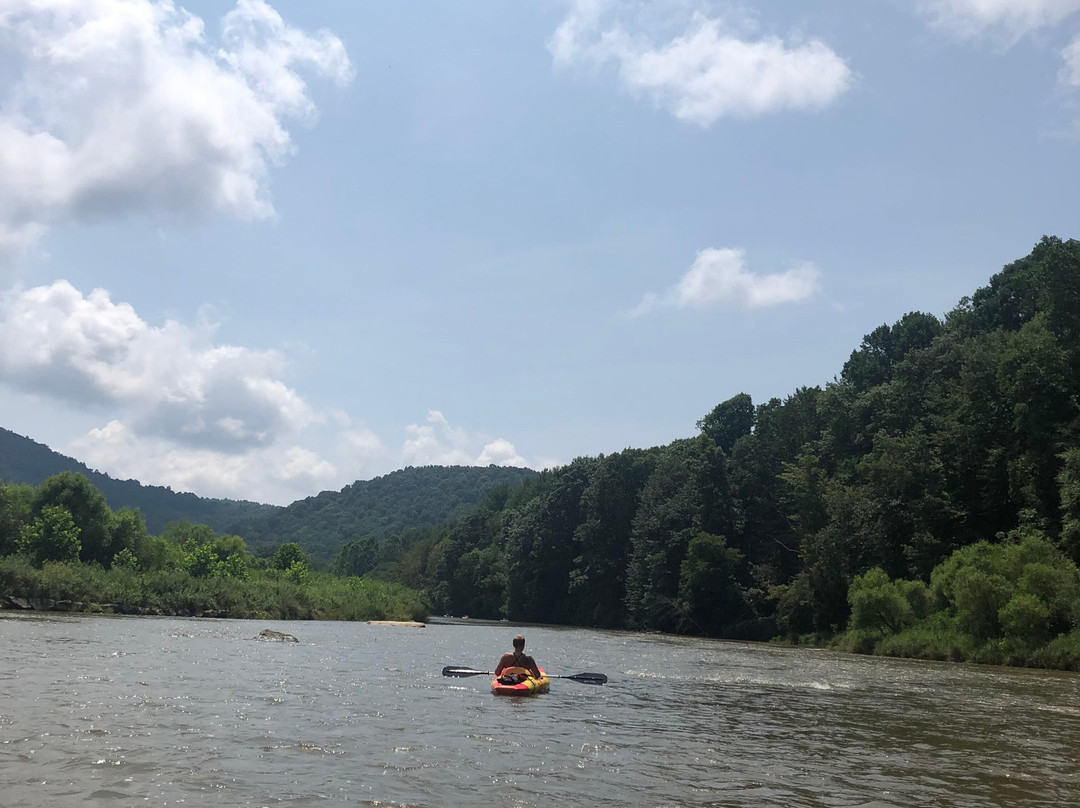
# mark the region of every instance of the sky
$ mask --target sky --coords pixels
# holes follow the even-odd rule
[[[447,464],[552,467],[583,457],[660,445],[696,434],[695,422],[721,402],[745,392],[758,404],[834,380],[865,334],[914,310],[942,316],[1046,235],[1077,237],[1080,154],[1080,0],[823,0],[794,3],[581,0],[313,3],[308,0],[153,2],[146,0],[0,0],[0,425],[114,476],[209,496],[283,504],[412,465]]]

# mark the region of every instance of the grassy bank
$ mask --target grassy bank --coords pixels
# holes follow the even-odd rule
[[[46,562],[39,570],[23,555],[0,557],[0,597],[47,600],[73,611],[113,611],[167,615],[254,618],[347,620],[425,620],[428,611],[419,594],[401,585],[311,572],[301,580],[275,569],[251,571],[244,579],[221,577],[197,577],[182,569],[164,569],[146,572],[119,565],[107,570],[98,565],[75,562]]]

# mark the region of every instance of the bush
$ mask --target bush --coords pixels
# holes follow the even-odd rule
[[[999,622],[1006,638],[1026,644],[1042,644],[1046,640],[1048,633],[1048,620],[1050,613],[1049,607],[1033,594],[1020,593],[1013,597],[999,612]]]

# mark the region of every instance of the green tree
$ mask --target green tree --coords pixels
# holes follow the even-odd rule
[[[7,555],[16,552],[18,542],[23,530],[31,518],[31,507],[34,491],[32,487],[25,484],[9,485],[0,483],[0,555]]]
[[[739,438],[750,434],[754,426],[755,412],[751,397],[743,392],[715,406],[713,410],[697,422],[697,428],[725,452],[729,453]]]
[[[81,547],[80,532],[68,510],[61,505],[45,505],[24,529],[18,543],[18,549],[29,556],[37,567],[49,561],[65,562],[78,560]]]
[[[115,555],[125,550],[135,553],[146,541],[147,535],[145,521],[140,511],[127,507],[123,507],[116,511],[112,512],[109,525],[110,547],[115,549]]]
[[[568,583],[568,620],[575,624],[619,629],[624,623],[626,591],[625,574],[631,547],[631,530],[642,490],[655,464],[656,451],[628,450],[602,457],[581,497],[582,521],[573,535],[574,555]]]
[[[675,631],[685,618],[678,597],[681,566],[691,539],[698,531],[697,522],[701,506],[699,486],[698,459],[693,455],[698,443],[694,441],[681,441],[671,445],[662,452],[654,469],[642,491],[639,508],[634,518],[631,531],[631,551],[626,572],[626,591],[627,618],[630,627]]]
[[[880,568],[874,568],[854,578],[848,596],[851,609],[851,628],[895,633],[927,616],[930,610],[929,592],[925,584],[920,581],[891,581],[886,573]]]
[[[742,589],[736,579],[742,557],[738,551],[727,546],[723,537],[705,533],[698,533],[690,539],[685,556],[680,566],[678,594],[684,615],[689,619],[688,627],[707,634],[718,634],[747,618],[748,610]]]
[[[371,536],[347,542],[341,546],[331,565],[331,571],[340,576],[352,576],[361,577],[375,568],[380,561],[380,551],[377,542]]]
[[[105,566],[109,565],[116,551],[113,547],[109,529],[112,515],[104,496],[84,475],[66,471],[47,478],[37,487],[31,506],[32,514],[35,518],[41,516],[46,508],[59,506],[67,510],[79,532],[78,536],[81,544],[80,559],[85,562],[97,562]]]
[[[273,565],[275,569],[282,570],[288,570],[294,562],[299,562],[305,566],[309,565],[307,557],[300,545],[294,542],[289,542],[279,546],[274,555],[273,560]],[[363,574],[349,571],[347,574],[356,575]]]

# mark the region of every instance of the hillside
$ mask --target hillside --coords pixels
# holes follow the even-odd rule
[[[251,552],[265,555],[284,542],[300,543],[316,566],[326,566],[345,541],[367,538],[379,540],[411,528],[426,528],[465,516],[494,488],[513,485],[536,473],[528,469],[495,467],[411,467],[368,481],[358,481],[337,492],[326,491],[284,507],[241,501],[202,498],[192,493],[177,493],[166,487],[146,486],[134,480],[117,480],[30,439],[0,428],[0,482],[37,484],[62,470],[83,473],[104,495],[112,510],[127,506],[141,510],[149,533],[159,535],[167,523],[179,521],[206,524],[218,532],[242,536]]]
[[[530,469],[499,467],[426,466],[410,467],[367,481],[358,481],[337,492],[323,492],[267,514],[259,514],[231,524],[229,531],[243,536],[252,553],[266,552],[280,543],[293,542],[300,544],[318,567],[328,564],[343,543],[368,537],[380,540],[411,528],[425,528],[460,518],[468,513],[494,489],[501,486],[513,486],[536,473]]]
[[[496,618],[764,639],[780,634],[830,637],[846,630],[842,647],[878,653],[1080,669],[1080,277],[1080,241],[1046,237],[1028,256],[1009,264],[943,317],[914,311],[867,334],[831,383],[756,404],[744,393],[720,403],[698,421],[699,434],[661,447],[577,460],[539,476],[460,520],[418,537],[394,558],[383,558],[383,574],[429,594],[434,611]]]
[[[159,534],[168,522],[185,521],[205,524],[220,532],[225,531],[232,525],[249,519],[268,516],[281,507],[245,501],[203,498],[191,493],[178,493],[166,487],[144,485],[134,480],[118,480],[88,467],[75,459],[62,455],[44,445],[0,427],[0,481],[8,483],[25,483],[36,486],[48,477],[65,470],[84,474],[105,496],[110,508],[117,509],[125,506],[139,509],[146,520],[147,530],[152,534]]]

